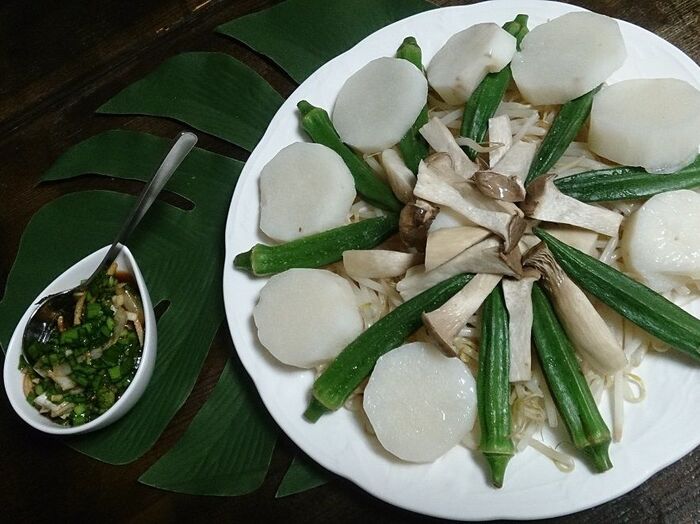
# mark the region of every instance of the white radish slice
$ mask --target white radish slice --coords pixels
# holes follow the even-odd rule
[[[353,177],[341,157],[329,148],[321,144],[295,143],[284,148],[263,167],[260,179],[261,205],[260,218],[260,229],[267,235],[275,240],[288,241],[344,225],[356,195]]]
[[[360,334],[363,328],[363,323],[352,288],[345,279],[327,270],[309,269],[291,269],[272,277],[261,290],[260,298],[253,311],[254,320],[257,327],[259,340],[275,358],[288,365],[304,368],[311,368],[330,360],[337,356],[343,348]]]
[[[697,157],[700,140],[700,91],[686,82],[675,79],[637,79],[624,81],[605,88],[595,97],[591,113],[591,120],[588,140],[591,151],[610,160],[625,165],[640,166],[651,172],[666,173],[676,171],[690,163]]]
[[[463,104],[469,98],[486,74],[500,71],[511,61],[516,49],[516,38],[494,23],[480,23],[472,26],[453,35],[435,55],[427,68],[427,75],[429,83],[447,104],[456,105]]]
[[[687,284],[691,280],[700,280],[700,205],[700,194],[690,190],[678,190],[655,195],[629,217],[623,232],[621,246],[626,267],[638,275],[654,290],[662,292]]]
[[[428,87],[425,77],[422,72],[407,60],[386,57],[373,60],[350,77],[345,83],[338,94],[333,110],[332,119],[335,127],[344,142],[365,153],[372,153],[385,150],[398,143],[403,136],[413,124],[426,103]]]
[[[399,347],[382,356],[377,362],[364,392],[363,406],[378,439],[386,450],[403,460],[411,462],[432,462],[458,444],[472,428],[476,417],[476,402],[475,381],[467,368],[459,359],[446,357],[434,345],[420,342],[413,342]]]
[[[576,12],[566,14],[534,28],[524,38],[521,44],[521,51],[515,54],[511,66],[513,77],[522,95],[534,105],[563,104],[590,91],[602,83],[624,63],[626,56],[625,45],[617,22],[612,18],[589,12]]]

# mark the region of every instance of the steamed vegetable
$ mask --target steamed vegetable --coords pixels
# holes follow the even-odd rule
[[[335,129],[326,111],[312,105],[303,99],[297,105],[301,115],[301,126],[312,139],[316,143],[322,144],[330,148],[340,155],[352,174],[357,192],[369,203],[387,211],[401,211],[401,203],[394,195],[390,187],[378,178],[370,166],[347,146],[343,143]]]
[[[602,376],[611,375],[626,368],[627,362],[623,349],[603,319],[580,288],[575,285],[556,262],[545,245],[541,243],[528,253],[526,264],[537,269],[542,275],[541,281],[555,309],[557,316],[574,347],[585,361]]]
[[[285,364],[305,368],[311,368],[335,357],[347,344],[361,333],[363,324],[351,286],[345,279],[329,271],[316,269],[292,269],[270,278],[261,291],[259,300],[253,312],[259,340],[274,357]]]
[[[479,449],[485,456],[490,469],[492,483],[498,488],[502,487],[507,464],[514,454],[515,449],[511,436],[510,385],[509,381],[510,355],[508,316],[501,287],[497,287],[487,296],[482,313],[481,336],[479,355],[479,367],[477,377],[477,404],[481,434]]]
[[[480,23],[472,26],[451,36],[440,50],[434,56],[427,69],[427,74],[430,85],[450,105],[458,105],[466,102],[487,74],[498,72],[509,64],[516,49],[516,38],[494,23]]]
[[[428,109],[426,104],[419,114],[415,122],[402,138],[399,143],[399,148],[406,165],[414,175],[417,173],[419,162],[428,155],[428,146],[424,139],[419,135],[419,129],[428,122]],[[413,64],[417,69],[423,72],[422,57],[422,52],[415,38],[409,36],[403,41],[396,54],[397,58],[406,60]]]
[[[617,22],[612,18],[589,12],[573,12],[561,16],[534,28],[523,38],[520,51],[514,55],[511,67],[514,80],[524,98],[534,105],[563,104],[582,96],[601,84],[624,63],[626,56],[625,45]]]
[[[352,175],[340,156],[329,148],[321,144],[293,143],[280,151],[262,169],[260,179],[261,208],[260,215],[260,229],[271,238],[283,241],[293,240],[345,224],[352,204],[356,196]]]
[[[293,268],[316,268],[341,260],[344,251],[356,249],[371,249],[395,233],[398,226],[398,217],[394,213],[386,216],[368,219],[282,244],[270,246],[258,244],[248,251],[237,255],[234,260],[234,266],[238,269],[249,271],[258,276],[275,274]]]
[[[348,79],[339,92],[333,109],[332,120],[343,142],[365,153],[373,153],[382,151],[397,144],[414,123],[426,104],[428,87],[424,74],[408,61],[394,58],[385,57],[371,61]]]
[[[552,395],[572,441],[575,447],[583,452],[591,467],[597,472],[603,472],[613,467],[608,454],[608,450],[611,440],[610,432],[600,414],[587,383],[580,369],[572,347],[549,302],[539,285],[535,283],[532,293],[533,307],[533,338],[541,367]]]
[[[503,98],[512,78],[510,66],[506,66],[499,72],[487,74],[465,103],[460,135],[471,139],[478,143],[483,141],[487,133],[489,119],[493,117],[500,103]],[[519,46],[528,30],[527,25],[528,15],[519,14],[514,20],[505,24],[502,28],[516,38],[516,45]],[[473,161],[477,157],[477,151],[465,146],[464,150]]]
[[[461,274],[444,281],[400,305],[363,332],[345,348],[316,380],[313,387],[313,399],[304,416],[314,423],[325,411],[338,409],[371,371],[379,357],[402,344],[408,336],[421,326],[421,316],[423,312],[431,311],[439,307],[471,280],[472,275]]]
[[[555,180],[555,183],[561,192],[583,202],[613,201],[643,198],[668,191],[683,189],[690,189],[700,187],[700,156],[697,156],[694,162],[682,169],[672,174],[661,175],[648,173],[644,168],[623,166],[584,172]]]
[[[526,181],[526,186],[540,176],[546,174],[560,158],[579,132],[590,113],[594,97],[600,88],[600,86],[579,97],[564,104],[557,115],[536,153],[530,167]]]
[[[350,276],[360,278],[383,278],[396,277],[405,273],[407,269],[419,263],[423,259],[421,255],[396,251],[377,249],[370,249],[366,250],[348,250],[343,253],[343,264],[346,271]]]
[[[644,167],[648,172],[671,173],[685,167],[696,159],[700,142],[700,91],[685,81],[669,79],[644,79],[626,80],[605,88],[597,95],[592,108],[589,135],[589,148],[596,154],[623,165]]]
[[[364,392],[363,405],[377,438],[386,450],[405,461],[414,462],[432,462],[454,447],[472,428],[476,415],[476,399],[474,379],[468,369],[460,360],[443,356],[433,345],[421,342],[414,342],[396,348],[379,358]]]
[[[626,266],[653,289],[662,292],[687,284],[693,280],[700,281],[700,194],[689,190],[678,190],[657,195],[651,198],[631,215],[626,224],[621,245]]]
[[[535,228],[534,233],[544,241],[558,262],[569,276],[575,282],[585,291],[596,297],[614,310],[657,338],[700,361],[700,320],[645,286],[613,268],[561,242],[541,229]]]

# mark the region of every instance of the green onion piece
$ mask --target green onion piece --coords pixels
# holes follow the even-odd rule
[[[403,206],[393,193],[390,187],[376,176],[371,167],[359,156],[343,143],[333,125],[327,112],[320,108],[313,106],[305,99],[296,104],[301,114],[301,125],[314,142],[322,144],[330,148],[340,155],[348,167],[354,179],[357,192],[369,203],[379,208],[389,211],[400,211]]]
[[[641,328],[664,342],[700,361],[700,319],[696,318],[654,291],[604,263],[558,240],[546,231],[536,228],[532,231],[544,241],[561,267],[577,285]]]
[[[323,412],[321,405],[327,410],[335,410],[342,406],[348,397],[371,372],[377,360],[384,354],[402,344],[408,336],[422,325],[422,313],[432,311],[442,305],[472,279],[472,274],[459,274],[438,284],[400,305],[367,329],[345,348],[316,380],[313,387],[313,400],[307,411],[307,418],[314,423]]]
[[[539,284],[535,283],[532,290],[533,312],[533,338],[541,367],[552,395],[575,447],[582,451],[596,472],[603,472],[613,467],[607,453],[611,440],[610,432],[600,414],[587,383],[581,371],[572,346],[549,301]]]
[[[477,403],[481,435],[479,449],[484,455],[489,466],[494,487],[502,487],[507,464],[516,451],[511,436],[510,384],[509,379],[510,352],[508,315],[502,289],[499,284],[489,295],[485,301],[482,311],[481,336],[478,364],[477,385]]]
[[[602,85],[587,93],[562,105],[550,128],[539,147],[531,164],[526,181],[526,186],[540,176],[547,173],[550,168],[558,161],[579,132],[590,113],[595,94],[601,89]]]
[[[488,130],[488,120],[492,118],[503,98],[512,78],[510,64],[499,72],[486,74],[486,76],[465,103],[460,135],[471,139],[478,143],[483,141]],[[520,13],[514,20],[506,23],[502,28],[516,37],[518,49],[528,30],[527,26],[528,16]],[[478,152],[464,145],[463,149],[472,161],[476,159]]]
[[[668,174],[651,174],[642,168],[625,166],[583,172],[553,181],[560,191],[572,197],[584,202],[612,201],[645,198],[668,191],[700,187],[700,155],[693,163],[674,173]]]
[[[281,272],[291,268],[317,268],[341,260],[344,250],[370,249],[376,246],[396,232],[398,228],[398,217],[395,213],[385,216],[368,219],[282,244],[271,246],[258,244],[249,251],[237,255],[234,260],[234,268],[250,271],[257,276],[269,275]]]

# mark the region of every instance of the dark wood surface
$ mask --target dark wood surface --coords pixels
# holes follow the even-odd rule
[[[140,185],[89,176],[59,184],[38,184],[39,176],[70,146],[102,130],[119,126],[171,137],[181,127],[173,122],[139,117],[102,118],[93,114],[99,105],[169,56],[188,50],[215,50],[227,52],[256,69],[285,97],[296,87],[282,71],[244,46],[212,33],[218,24],[276,3],[262,0],[141,0],[133,3],[116,0],[87,1],[7,0],[0,5],[0,262],[0,290],[4,284],[28,220],[41,206],[64,193],[91,188],[116,188],[133,193]],[[386,505],[338,477],[329,484],[306,493],[277,500],[273,496],[296,448],[285,436],[280,439],[265,484],[254,494],[232,498],[200,497],[168,493],[138,484],[137,477],[176,442],[211,390],[232,347],[225,325],[219,332],[193,392],[152,451],[128,466],[115,467],[92,460],[29,428],[13,413],[4,394],[0,395],[0,488],[3,516],[15,521],[187,521],[213,519],[240,522],[256,521],[323,522],[414,522],[430,520]],[[565,522],[700,522],[700,449],[693,452],[627,495],[596,508],[560,519]],[[696,0],[579,0],[581,6],[643,26],[678,46],[697,62],[700,58],[700,2]],[[203,135],[199,145],[244,160],[245,151]],[[442,5],[472,2],[442,1]]]

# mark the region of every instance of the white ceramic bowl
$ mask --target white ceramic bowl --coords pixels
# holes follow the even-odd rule
[[[150,297],[142,274],[132,254],[127,247],[123,246],[116,260],[120,271],[125,271],[134,276],[143,307],[145,320],[144,331],[144,344],[141,361],[132,382],[123,394],[112,407],[99,417],[83,425],[74,427],[62,426],[53,422],[28,403],[23,393],[23,374],[18,368],[19,360],[22,353],[22,339],[26,324],[36,308],[36,302],[45,296],[72,288],[91,275],[110,247],[106,246],[83,259],[67,270],[42,291],[21,318],[11,338],[6,352],[3,375],[6,393],[13,408],[22,419],[33,427],[45,433],[63,435],[87,433],[104,427],[114,422],[126,414],[141,397],[151,377],[156,358],[157,344],[156,321]]]

